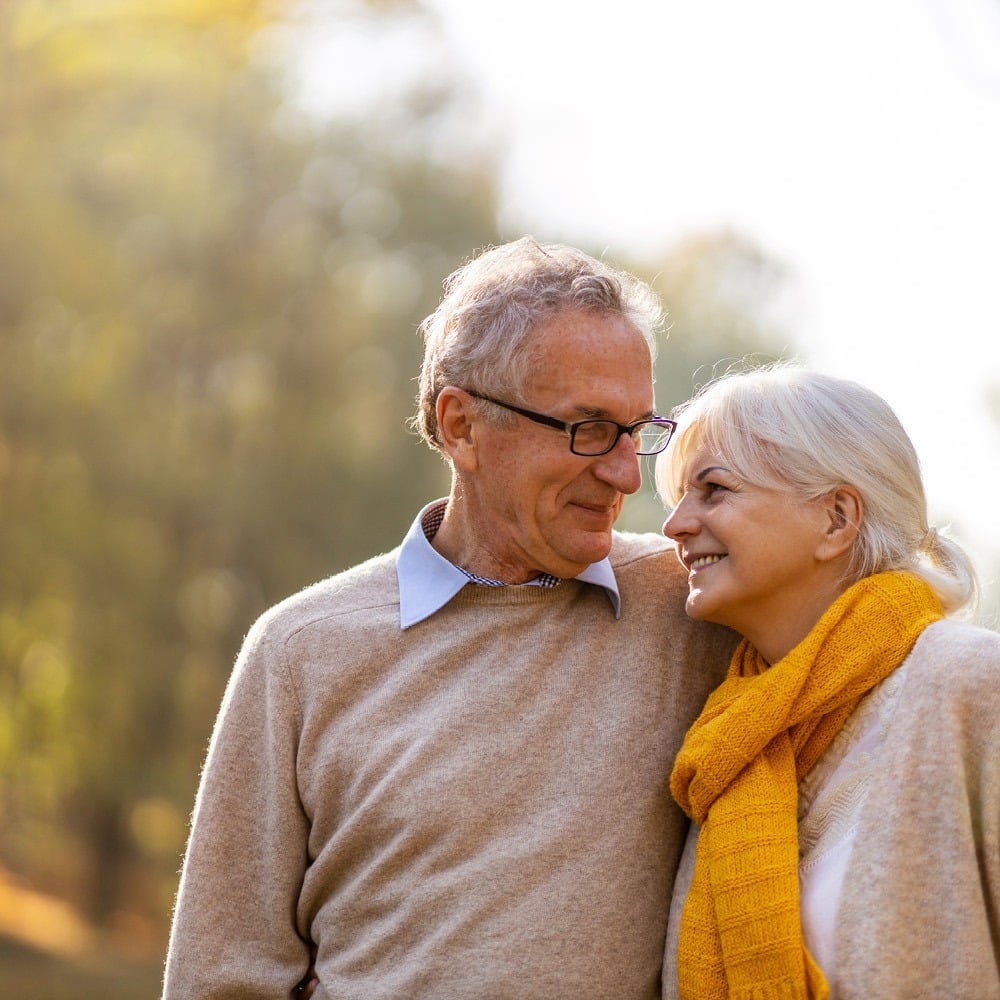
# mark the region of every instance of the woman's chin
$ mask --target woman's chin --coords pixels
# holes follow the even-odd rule
[[[710,622],[718,624],[726,624],[723,609],[715,608],[702,592],[696,591],[688,595],[685,606],[686,613],[691,620]]]

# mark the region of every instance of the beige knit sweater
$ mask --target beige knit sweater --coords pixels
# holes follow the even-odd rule
[[[901,669],[882,684],[898,684],[870,771],[863,799],[852,807],[848,821],[857,824],[836,916],[834,976],[830,977],[831,1000],[1000,1000],[1000,634],[945,619],[925,629]],[[668,936],[664,998],[678,997],[675,962],[680,917],[691,877],[694,852],[689,843],[678,877]],[[809,846],[801,858],[803,864],[815,858],[823,844]],[[842,753],[847,744],[838,737],[823,755]],[[808,817],[813,826],[835,817]]]
[[[429,998],[623,1000],[658,997],[668,900],[687,825],[666,788],[672,762],[687,727],[724,671],[735,637],[728,631],[690,622],[682,611],[687,585],[671,549],[658,537],[617,535],[611,557],[623,599],[618,622],[602,589],[570,580],[555,588],[466,586],[441,612],[401,632],[394,551],[291,597],[260,620],[245,642],[221,708],[199,791],[171,936],[164,992],[165,998],[286,998],[307,968],[309,940],[317,946],[318,999]]]

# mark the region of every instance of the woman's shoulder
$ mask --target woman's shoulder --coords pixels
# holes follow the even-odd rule
[[[943,619],[931,625],[921,633],[906,661],[905,681],[902,694],[903,703],[916,704],[938,714],[946,704],[966,704],[972,712],[986,710],[1000,712],[1000,632],[952,619]]]
[[[913,659],[932,659],[967,667],[972,670],[981,669],[988,675],[994,675],[1000,668],[1000,632],[955,619],[945,618],[929,626],[921,633],[911,653]]]

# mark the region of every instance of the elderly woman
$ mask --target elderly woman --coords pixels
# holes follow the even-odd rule
[[[729,625],[744,637],[721,684],[688,734],[671,777],[672,793],[694,822],[674,894],[664,967],[664,996],[687,998],[836,998],[840,1000],[991,1000],[1000,994],[1000,635],[949,617],[975,603],[976,583],[969,557],[929,525],[917,456],[897,417],[881,398],[859,385],[785,364],[722,377],[677,410],[681,428],[672,450],[657,461],[657,487],[673,509],[663,527],[689,574],[686,609],[691,618]],[[975,469],[956,470],[974,489]]]

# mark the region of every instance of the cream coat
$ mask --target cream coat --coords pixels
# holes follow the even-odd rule
[[[945,619],[924,630],[901,669],[901,678],[864,798],[857,808],[855,838],[843,882],[834,938],[836,975],[831,984],[831,1000],[1000,1000],[1000,634]],[[678,922],[690,880],[694,853],[689,844],[679,873],[672,906],[665,967],[665,998],[677,997],[675,961]],[[825,753],[843,752],[835,741]]]

